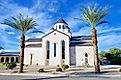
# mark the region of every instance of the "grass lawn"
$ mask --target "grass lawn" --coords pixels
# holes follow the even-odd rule
[[[0,63],[0,68],[3,68],[4,67],[3,63]]]

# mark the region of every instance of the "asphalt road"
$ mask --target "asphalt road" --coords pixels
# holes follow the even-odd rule
[[[35,76],[6,76],[0,75],[0,80],[121,80],[121,77],[75,77],[77,76],[69,77],[65,77],[51,78],[42,78],[38,76],[34,77]]]

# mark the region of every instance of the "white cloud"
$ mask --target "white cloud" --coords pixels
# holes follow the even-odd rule
[[[73,32],[73,34],[71,35],[76,36],[87,35],[91,35],[91,27],[84,27],[80,28],[78,32]]]
[[[121,27],[116,27],[104,26],[100,26],[98,27],[97,28],[98,34],[107,33],[119,31],[121,31]]]
[[[56,15],[58,13],[58,9],[61,7],[60,2],[66,5],[66,2],[69,0],[49,0],[51,1],[45,0],[38,0],[34,1],[34,4],[30,8],[22,6],[20,6],[15,3],[10,3],[11,0],[0,0],[0,22],[4,20],[3,19],[18,15],[20,13],[21,13],[26,16],[27,15],[33,17],[35,21],[40,25],[36,27],[38,28],[38,30],[45,32],[49,31],[49,29],[53,26],[49,26],[53,24],[52,20],[53,16],[51,13],[55,13]],[[102,49],[105,45],[106,47],[106,49],[111,46],[113,47],[113,46],[121,43],[120,41],[121,37],[121,32],[117,37],[117,33],[110,34],[113,32],[121,31],[121,28],[119,27],[100,26],[98,27],[97,28],[98,34],[106,34],[104,35],[99,35],[98,39],[99,41],[99,48]],[[85,26],[84,26],[82,21],[74,19],[75,18],[80,18],[81,14],[80,16],[80,3],[75,6],[73,6],[72,10],[68,11],[71,13],[65,18],[71,29],[71,30],[76,29],[76,31],[73,31],[73,35],[91,35],[91,27]],[[8,34],[14,34],[15,35],[16,33],[10,31],[6,32],[8,33],[7,35],[5,31],[6,29],[10,29],[10,27],[0,24],[0,30],[1,30],[0,34],[2,41],[1,39],[1,43],[4,43],[6,47],[8,44],[12,44],[17,45],[19,44],[19,42],[13,41],[9,39]],[[26,39],[33,37],[35,37],[37,38],[42,36],[42,34],[30,34],[32,35],[28,35],[27,34]],[[19,40],[19,37],[18,35],[14,36],[15,39]],[[3,35],[4,33],[4,37]]]
[[[7,33],[12,35],[16,33],[13,32],[7,32]]]
[[[0,52],[4,52],[2,51],[7,52],[19,52],[19,50],[1,50]]]
[[[21,13],[25,16],[27,15],[34,18],[34,20],[40,25],[35,28],[39,28],[37,29],[44,32],[47,32],[50,28],[51,26],[50,25],[52,24],[51,17],[52,19],[52,15],[48,13],[55,13],[58,9],[59,5],[55,5],[58,4],[59,1],[53,1],[55,0],[49,1],[41,0],[33,1],[35,2],[31,8],[26,7],[17,5],[16,3],[10,3],[10,0],[6,0],[4,1],[0,1],[0,9],[2,10],[0,13],[1,14],[0,17],[1,17],[0,20],[2,23],[3,19],[4,19],[8,18],[12,16],[16,16],[20,13]],[[5,30],[8,29],[12,28],[11,27],[1,24],[0,23],[1,28],[0,26],[0,30],[2,30],[1,35],[4,34],[6,34],[0,38],[2,38],[2,43],[8,44],[7,45],[11,43],[9,39],[8,40],[8,35],[5,33],[12,34],[16,34],[16,33],[10,31],[6,32]],[[37,38],[42,36],[41,34],[37,34],[35,35],[34,34],[30,35],[28,35],[27,34],[26,39],[29,38],[34,37],[32,36],[33,35]],[[19,38],[17,34],[16,37],[15,37],[18,41],[19,39],[17,38]],[[17,43],[13,41],[14,42],[12,43],[17,45],[19,43]],[[44,1],[44,5],[43,3]]]
[[[72,28],[77,27],[84,22],[81,20],[80,21],[80,11],[78,7],[75,8],[75,9],[71,11],[69,15],[67,17],[67,21],[71,29]],[[78,17],[79,19],[77,19]]]
[[[10,28],[10,27],[6,25],[0,24],[0,30],[4,30],[8,28]]]

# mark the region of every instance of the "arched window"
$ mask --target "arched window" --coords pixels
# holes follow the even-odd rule
[[[1,62],[4,62],[4,57],[2,57],[1,60]]]
[[[85,57],[88,57],[88,55],[89,54],[85,53]]]
[[[6,57],[6,61],[4,62],[9,62],[9,57]]]
[[[14,62],[14,57],[12,57],[11,60],[11,62]]]
[[[64,25],[62,25],[62,29],[64,29]]]
[[[62,59],[65,59],[65,42],[66,41],[62,40]]]
[[[54,43],[54,57],[56,57],[56,43]]]
[[[59,25],[59,29],[61,29],[61,25]]]
[[[85,53],[85,64],[88,64],[88,55],[89,54]]]
[[[19,62],[18,57],[16,57],[16,62]]]
[[[47,57],[45,58],[49,59],[50,57],[49,58],[50,54],[50,43],[51,42],[47,41]]]

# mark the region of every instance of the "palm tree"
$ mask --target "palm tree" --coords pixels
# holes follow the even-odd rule
[[[97,38],[97,32],[95,27],[101,24],[108,23],[110,22],[103,20],[103,19],[107,14],[108,7],[103,7],[105,8],[95,5],[94,6],[90,6],[84,7],[82,9],[82,14],[81,14],[84,21],[87,22],[88,25],[91,26],[92,30],[92,41],[94,54],[94,58],[95,72],[98,73],[100,72],[99,60],[98,53]]]
[[[33,22],[33,18],[29,18],[28,16],[26,17],[22,17],[24,16],[20,14],[19,16],[15,17],[11,17],[11,20],[5,19],[3,23],[1,23],[9,26],[17,30],[21,33],[20,42],[20,50],[21,48],[20,53],[20,67],[18,72],[21,73],[23,72],[23,67],[24,63],[23,65],[24,58],[24,54],[25,42],[25,33],[31,29],[33,29],[36,25],[37,27],[37,24],[34,20]]]

